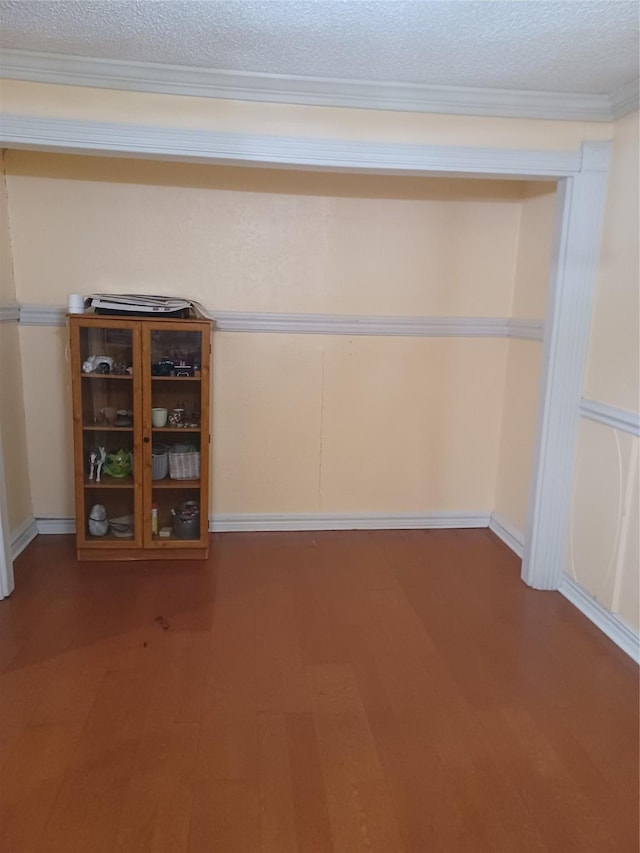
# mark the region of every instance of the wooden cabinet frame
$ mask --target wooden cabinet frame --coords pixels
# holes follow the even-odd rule
[[[211,324],[208,320],[130,319],[91,314],[69,315],[71,351],[77,556],[79,560],[190,559],[207,559],[209,546],[208,513],[210,440],[210,344]],[[85,397],[90,382],[121,383],[131,382],[133,425],[122,432],[129,433],[133,454],[132,475],[121,482],[102,480],[99,486],[87,480],[86,434],[93,430],[101,434],[118,434],[115,426],[93,426],[87,422]],[[83,373],[82,333],[86,329],[125,330],[131,332],[132,375],[100,375]],[[152,336],[153,332],[199,333],[201,342],[199,375],[190,378],[152,376]],[[134,536],[129,539],[91,536],[86,527],[91,494],[107,494],[110,489],[132,489],[133,495]],[[200,476],[199,480],[152,480],[152,447],[160,439],[170,440],[199,436]],[[172,500],[177,503],[183,497],[198,500],[200,510],[198,539],[161,538],[152,534],[151,521],[152,504],[161,499],[165,512]],[[200,419],[199,426],[185,429],[153,427],[151,415],[154,396],[162,386],[165,397],[178,399],[185,388],[193,387],[198,382]]]

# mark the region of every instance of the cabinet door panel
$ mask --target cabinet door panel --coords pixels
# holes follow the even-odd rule
[[[142,385],[139,324],[125,321],[84,322],[80,319],[72,323],[72,360],[74,411],[76,517],[78,546],[120,549],[142,546],[142,530],[136,519],[140,518],[142,503],[142,458],[140,440],[142,410],[141,399]]]
[[[143,332],[143,365],[147,392],[144,402],[144,461],[144,512],[143,531],[145,547],[158,549],[185,548],[201,548],[208,540],[209,390],[209,324],[202,323],[181,324],[177,322],[164,321],[158,324],[146,323]]]

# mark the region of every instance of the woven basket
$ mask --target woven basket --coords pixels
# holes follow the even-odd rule
[[[182,452],[169,451],[169,470],[170,478],[181,480],[199,479],[200,475],[200,451]]]
[[[152,479],[155,480],[166,478],[169,472],[169,460],[168,447],[159,445],[152,448]]]

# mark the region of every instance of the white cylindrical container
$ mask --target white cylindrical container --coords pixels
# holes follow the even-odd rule
[[[85,300],[83,295],[79,294],[69,294],[68,299],[68,313],[84,313],[85,305]]]

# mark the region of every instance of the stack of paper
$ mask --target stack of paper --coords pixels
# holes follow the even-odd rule
[[[199,303],[183,298],[141,294],[92,294],[88,297],[91,306],[99,313],[143,315],[149,314],[162,315],[176,315],[187,316],[186,312],[192,310],[197,315],[206,317],[207,314]]]

